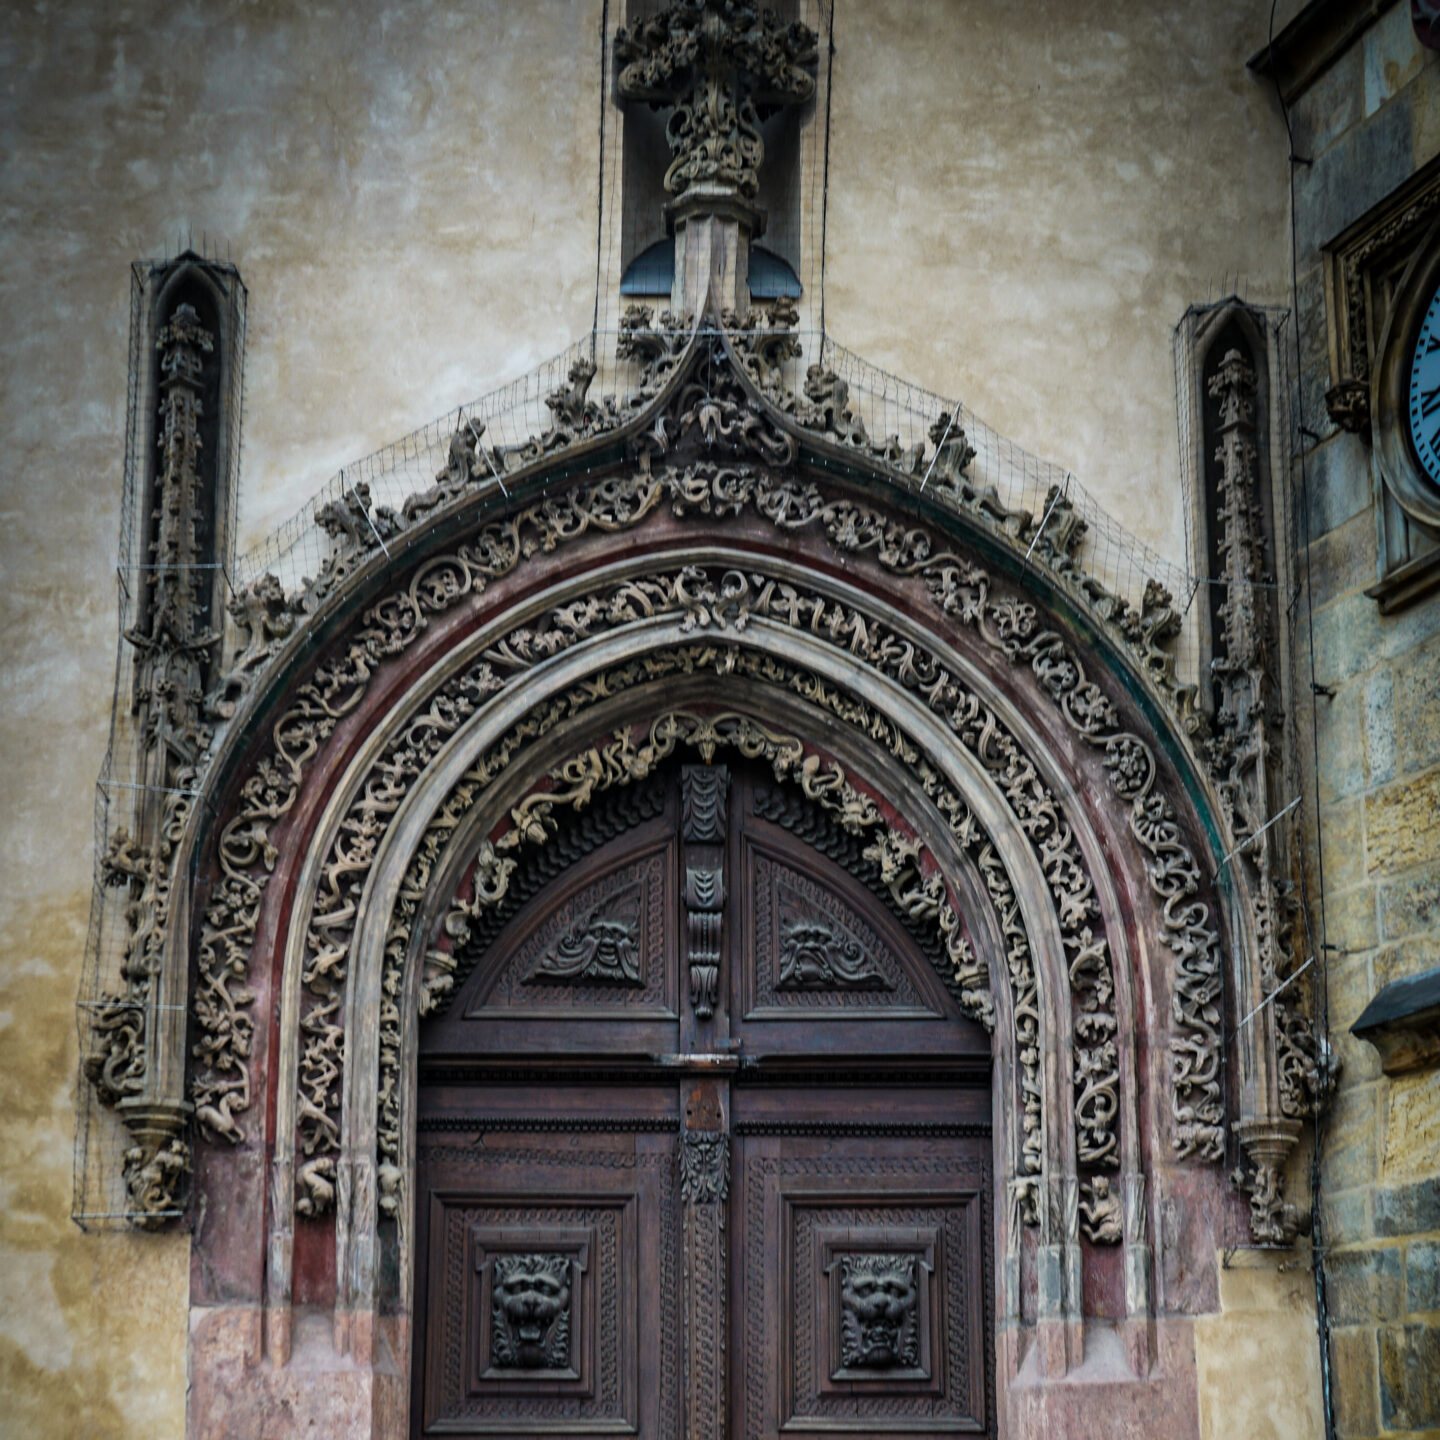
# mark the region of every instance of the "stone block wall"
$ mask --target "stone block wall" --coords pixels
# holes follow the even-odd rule
[[[1440,963],[1440,592],[1386,616],[1365,592],[1380,577],[1375,485],[1369,441],[1332,425],[1323,398],[1332,383],[1323,247],[1392,192],[1440,151],[1440,57],[1416,43],[1407,4],[1387,9],[1296,101],[1294,116],[1302,416],[1308,432],[1304,479],[1294,472],[1301,581],[1308,577],[1312,601],[1315,681],[1334,692],[1299,705],[1295,717],[1307,791],[1307,859],[1314,939],[1319,944],[1317,896],[1323,874],[1329,952],[1326,958],[1331,1037],[1345,1068],[1322,1137],[1321,1189],[1337,1430],[1342,1439],[1436,1433],[1440,1417],[1440,1070],[1388,1078],[1381,1073],[1377,1052],[1348,1031],[1381,986]],[[1302,598],[1295,633],[1297,678],[1309,687],[1309,640]],[[1312,804],[1318,788],[1319,835]]]

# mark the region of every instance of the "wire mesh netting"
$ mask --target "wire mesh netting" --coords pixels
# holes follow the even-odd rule
[[[1027,565],[1048,563],[1032,541],[1059,506],[1082,524],[1064,581],[1080,600],[1096,597],[1075,578],[1082,575],[1139,612],[1152,582],[1163,587],[1182,621],[1174,646],[1177,678],[1191,685],[1200,681],[1205,607],[1195,603],[1209,581],[1134,537],[1072,474],[1007,440],[960,401],[923,389],[866,362],[825,333],[824,244],[832,8],[830,0],[793,0],[782,12],[811,26],[820,35],[815,97],[803,110],[766,118],[766,142],[774,161],[759,199],[768,216],[764,244],[792,268],[801,285],[795,333],[799,349],[782,362],[778,379],[792,394],[803,395],[810,366],[817,365],[843,390],[842,407],[870,445],[896,458],[890,472],[896,487],[945,489],[934,474],[938,445],[962,433],[973,452],[965,479],[1004,511],[1029,517],[1019,544]],[[664,0],[611,0],[605,10],[600,61],[602,126],[595,316],[592,332],[526,373],[340,469],[291,519],[237,559],[229,550],[240,450],[241,366],[231,366],[225,406],[234,417],[221,460],[214,560],[232,594],[270,573],[292,594],[320,575],[335,548],[323,512],[346,497],[399,513],[450,469],[456,435],[467,435],[482,469],[473,491],[505,491],[512,459],[556,424],[555,398],[582,391],[605,414],[621,419],[642,378],[642,363],[622,341],[630,299],[620,289],[631,263],[665,237],[662,183],[666,158],[663,111],[647,126],[632,125],[615,94],[614,37],[618,26],[661,10]],[[95,800],[95,891],[77,1019],[82,1060],[92,1054],[97,1014],[112,1013],[123,979],[134,897],[123,885],[109,885],[100,860],[148,784],[140,760],[135,649],[123,638],[118,647],[111,739]],[[146,263],[132,272],[129,395],[118,575],[121,636],[133,629],[143,608],[149,552],[149,477],[158,397],[153,356],[155,290],[172,262]],[[106,1225],[131,1218],[122,1169],[131,1140],[82,1073],[75,1164],[75,1218],[83,1225]],[[1193,381],[1191,358],[1204,311],[1191,311],[1176,329],[1177,406],[1188,556],[1196,555],[1195,519],[1202,502],[1203,399]],[[1284,312],[1265,312],[1275,403],[1282,406],[1289,387]],[[242,355],[246,293],[231,269],[226,324]],[[662,326],[663,293],[650,305],[653,325]],[[667,337],[678,343],[691,333],[679,319]]]
[[[802,393],[808,368],[817,363],[844,383],[848,410],[873,443],[892,442],[893,453],[916,451],[934,458],[936,426],[962,432],[975,451],[966,474],[977,490],[990,491],[1006,510],[1029,512],[1037,529],[1058,495],[1086,527],[1073,557],[1078,568],[1109,592],[1140,608],[1148,581],[1164,585],[1178,610],[1189,611],[1197,583],[1193,575],[1127,531],[1073,475],[1002,436],[962,403],[925,390],[874,366],[819,331],[797,330],[800,354],[783,362],[782,383],[794,394]],[[337,472],[291,520],[237,560],[233,577],[238,588],[270,572],[290,591],[317,575],[331,551],[331,541],[315,517],[326,505],[347,495],[363,494],[371,505],[400,511],[407,499],[433,486],[447,467],[452,436],[468,430],[488,471],[476,484],[477,491],[505,488],[507,470],[495,452],[518,451],[526,440],[542,434],[555,422],[546,398],[569,389],[577,362],[596,367],[589,394],[620,416],[641,378],[640,362],[616,357],[623,331],[596,331],[513,382],[461,407]],[[1193,680],[1198,659],[1188,623],[1176,649],[1178,673]],[[656,329],[652,333],[682,343],[690,331]],[[896,471],[895,482],[913,488],[917,477],[907,469]]]

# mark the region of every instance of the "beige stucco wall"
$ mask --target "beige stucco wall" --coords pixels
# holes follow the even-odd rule
[[[1294,1252],[1278,1255],[1244,1249],[1218,1258],[1220,1311],[1197,1321],[1195,1328],[1196,1366],[1199,1387],[1201,1440],[1289,1440],[1293,1437],[1317,1437],[1324,1434],[1315,1307],[1310,1250],[1302,1243]]]
[[[0,1340],[0,1435],[167,1436],[183,1431],[186,1240],[82,1236],[68,1220],[76,1048],[73,1010],[92,881],[92,783],[104,749],[114,662],[115,537],[125,411],[128,262],[202,241],[234,257],[250,289],[241,539],[288,515],[340,464],[534,364],[588,329],[594,295],[600,0],[180,4],[71,2],[6,7],[0,38],[0,470],[5,524],[0,533],[0,748],[6,784],[0,828]],[[1142,536],[1179,558],[1181,532],[1169,331],[1186,306],[1240,286],[1262,302],[1285,298],[1284,147],[1278,119],[1242,62],[1262,37],[1266,6],[1256,0],[1006,5],[1002,0],[839,0],[831,154],[829,320],[836,337],[885,366],[965,401],[1028,449],[1069,467]]]

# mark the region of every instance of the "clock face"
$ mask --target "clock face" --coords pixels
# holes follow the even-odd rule
[[[1411,436],[1417,457],[1432,482],[1440,487],[1440,290],[1431,298],[1420,329],[1410,367],[1408,417]]]

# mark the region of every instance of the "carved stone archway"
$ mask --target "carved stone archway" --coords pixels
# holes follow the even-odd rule
[[[937,428],[934,462],[869,439],[833,378],[812,371],[803,397],[784,389],[780,361],[796,352],[784,309],[727,329],[712,311],[677,340],[634,318],[624,342],[643,370],[624,409],[586,400],[587,375],[551,400],[556,426],[525,446],[481,453],[476,435],[457,434],[449,467],[397,517],[352,496],[330,507],[334,552],[300,609],[265,581],[239,610],[249,633],[212,705],[224,723],[198,771],[196,803],[177,804],[164,831],[166,873],[198,878],[166,892],[150,948],[157,1022],[142,1035],[101,1037],[142,1080],[123,1108],[136,1134],[131,1193],[154,1211],[204,1199],[192,1345],[197,1417],[236,1403],[260,1364],[274,1404],[309,1404],[290,1362],[303,1317],[330,1316],[341,1364],[332,1383],[376,1434],[403,1430],[414,1044],[418,1015],[447,978],[445,936],[457,895],[500,901],[519,856],[545,844],[558,810],[578,810],[679,747],[738,746],[796,784],[867,845],[899,905],[932,924],[966,1013],[994,1028],[1001,1408],[1018,1427],[1066,1414],[1063,1378],[1083,1364],[1089,1336],[1118,1335],[1132,1388],[1157,1415],[1190,1393],[1172,1341],[1214,1299],[1183,1256],[1214,1255],[1231,1207],[1222,1170],[1232,1125],[1249,1148],[1252,1223],[1262,1240],[1292,1236],[1297,1217],[1279,1195],[1279,1166],[1297,1133],[1305,1062],[1278,1002],[1225,1040],[1275,983],[1256,959],[1272,904],[1243,867],[1220,864],[1244,838],[1198,752],[1194,694],[1176,680],[1161,595],[1140,615],[1075,569],[1073,515],[1055,494],[1038,526],[968,480],[969,449],[953,420]],[[476,483],[489,470],[507,475],[505,490]]]

